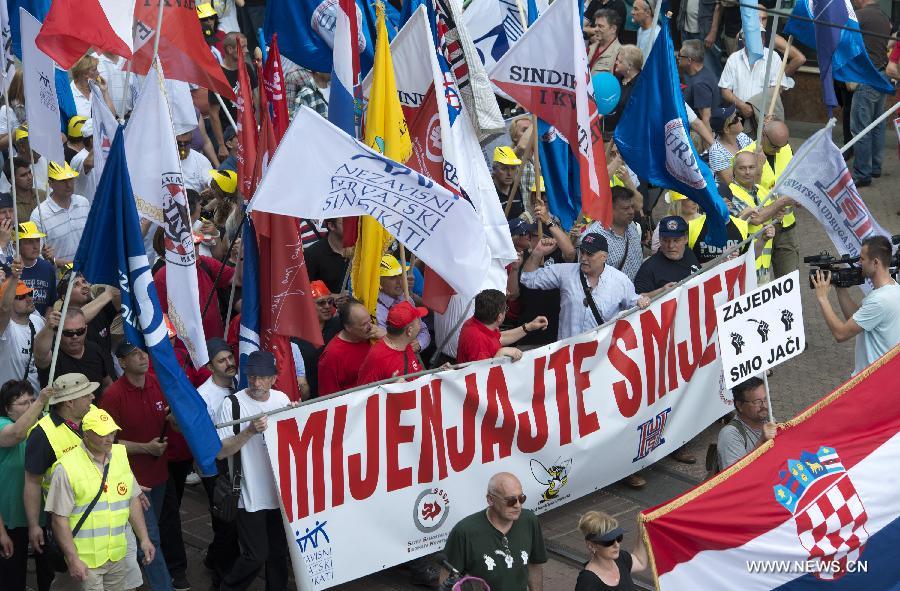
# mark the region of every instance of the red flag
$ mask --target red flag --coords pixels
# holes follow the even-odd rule
[[[175,3],[167,1],[163,9],[162,34],[159,45],[159,55],[166,77],[195,84],[218,93],[224,98],[235,100],[235,93],[204,39],[193,2],[181,2]],[[158,13],[158,2],[140,1],[135,3],[134,20],[134,45],[133,72],[143,75],[148,72],[153,58],[154,35]]]
[[[38,47],[64,69],[69,69],[92,47],[98,52],[108,52],[130,59],[132,55],[132,6],[121,0],[56,0],[52,3],[35,42]]]
[[[256,121],[254,116],[252,88],[244,59],[238,59],[238,94],[236,108],[236,136],[238,141],[237,156],[237,170],[240,189],[245,201],[249,201],[254,193],[257,180],[254,173],[257,165],[257,145],[258,137]],[[243,48],[239,48],[239,55],[243,55]]]
[[[261,78],[264,82],[265,98],[272,105],[273,117],[273,125],[276,139],[279,143],[286,132],[290,122],[287,103],[283,69],[277,42],[277,34],[273,34],[272,40],[267,60]]]
[[[422,297],[422,304],[435,312],[443,314],[446,310],[449,304],[450,299],[456,292],[443,278],[429,267],[426,266],[424,273],[424,285]]]

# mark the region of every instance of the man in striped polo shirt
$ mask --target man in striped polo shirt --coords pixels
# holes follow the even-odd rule
[[[31,219],[46,236],[45,242],[54,249],[56,266],[61,269],[73,261],[87,220],[90,204],[84,196],[74,194],[75,179],[79,174],[67,163],[58,164],[50,161],[48,173],[50,192],[49,198],[42,202],[31,214]]]

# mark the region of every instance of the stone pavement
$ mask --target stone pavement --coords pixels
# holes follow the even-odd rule
[[[634,491],[620,484],[611,486],[542,515],[542,521],[551,559],[545,567],[545,589],[552,591],[573,589],[580,562],[586,558],[583,540],[576,529],[579,515],[590,509],[603,510],[615,516],[626,530],[624,548],[631,548],[636,538],[636,515],[640,510],[669,500],[701,481],[705,474],[702,463],[707,445],[715,439],[719,425],[712,425],[688,445],[699,462],[691,467],[666,458],[644,472],[649,484],[642,491]],[[853,343],[836,344],[822,319],[811,289],[803,291],[803,310],[808,349],[804,354],[779,366],[769,380],[775,419],[783,421],[796,415],[846,380],[853,366]],[[861,190],[861,195],[882,226],[889,232],[900,234],[900,216],[895,214],[900,206],[900,167],[898,163],[896,135],[890,127],[886,134],[888,144],[885,150],[884,176]],[[201,487],[188,487],[183,508],[184,529],[190,566],[189,577],[196,591],[209,590],[209,576],[201,564],[210,533],[205,497]],[[424,588],[412,585],[407,574],[402,568],[392,568],[335,588],[344,591],[411,591]],[[834,253],[833,246],[817,222],[806,211],[798,211],[798,220],[801,257],[828,250]],[[809,124],[792,124],[791,129],[795,151],[802,141],[820,127]],[[378,532],[360,533],[359,552],[364,553],[367,546],[379,542]],[[650,577],[646,574],[638,580],[648,586]],[[265,589],[260,578],[253,591]],[[801,263],[801,277],[806,275],[808,267]]]

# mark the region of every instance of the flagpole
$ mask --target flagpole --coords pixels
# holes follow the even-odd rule
[[[784,76],[793,42],[793,35],[790,35],[788,39],[781,66],[776,81],[775,89],[773,95],[766,112],[766,118],[772,116],[779,96],[781,91],[781,84]]]
[[[153,53],[153,60],[151,60],[151,64],[157,58],[160,42],[161,32],[161,28],[163,20],[163,13],[166,0],[158,0],[159,4],[155,34]]]
[[[131,80],[133,73],[133,59],[128,61],[128,64],[126,72],[126,76],[122,94],[121,95],[121,102],[117,109],[121,107],[122,111],[120,115],[117,111],[115,114],[120,124],[124,124],[125,120],[125,115],[128,93],[129,95]]]
[[[542,175],[538,139],[537,116],[532,113],[532,151],[534,162],[534,171],[535,177],[534,181],[535,187],[535,193],[537,196],[537,200],[543,203],[542,194]],[[537,220],[538,240],[543,239],[543,225],[542,221],[538,216]]]
[[[766,95],[769,88],[770,81],[771,67],[775,51],[774,45],[777,34],[777,26],[780,15],[776,12],[773,18],[772,26],[769,35],[769,46],[764,77],[761,106],[766,106]],[[761,143],[765,120],[764,114],[761,110],[762,121],[757,121],[756,147],[757,153],[762,151]],[[777,0],[775,10],[780,10],[782,5],[782,0]],[[741,51],[746,51],[746,47]],[[751,110],[753,109],[751,104]]]
[[[55,335],[53,353],[49,371],[48,384],[52,385],[54,379],[63,328],[70,301],[72,291],[76,277],[74,266],[69,275],[69,279],[61,310],[61,314],[58,327]]]
[[[522,163],[517,169],[514,176],[513,182],[507,195],[506,204],[504,210],[504,215],[508,217],[511,210],[512,203],[516,192],[519,188],[521,183],[521,177],[526,161],[531,158],[532,148],[532,144],[530,141],[523,152]],[[532,133],[538,133],[535,128]]]
[[[19,224],[17,208],[17,192],[15,176],[15,169],[13,159],[13,141],[14,137],[10,125],[10,116],[12,109],[7,89],[4,84],[3,94],[8,111],[6,121],[6,129],[8,141],[8,160],[10,175],[11,190],[13,201],[13,232],[15,239],[15,249],[16,257],[19,257],[19,235],[18,228]],[[35,199],[37,200],[36,193],[35,191]]]
[[[900,102],[896,102],[894,105],[866,127],[844,145],[841,149],[842,154],[848,150],[865,135],[883,122],[900,108]]]
[[[403,275],[403,282],[402,282],[405,298],[410,301],[411,301],[409,286],[407,278],[407,258],[405,246],[400,242],[400,246],[399,250],[402,275]]]
[[[223,99],[219,93],[214,93],[221,108],[224,112],[227,119],[234,130],[237,131],[238,128],[234,119],[227,108]]]
[[[35,195],[36,207],[37,208],[42,229],[47,229],[43,217],[43,213],[40,207],[41,203],[39,195],[39,191],[36,185],[37,183],[37,178],[34,172],[35,168],[34,155],[34,151],[30,146],[30,140],[29,143],[29,147],[30,167],[32,175],[32,187]],[[49,198],[49,180],[45,200]]]

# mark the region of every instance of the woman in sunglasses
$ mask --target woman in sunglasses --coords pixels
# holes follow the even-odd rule
[[[750,144],[753,140],[744,131],[743,118],[733,105],[712,109],[710,121],[716,140],[709,149],[709,163],[718,181],[727,184],[733,182],[732,160],[736,153]]]
[[[579,528],[584,535],[590,559],[579,574],[576,582],[575,591],[603,591],[608,590],[629,591],[635,588],[631,577],[632,573],[644,571],[648,565],[647,551],[643,541],[639,541],[635,549],[630,553],[621,549],[624,533],[622,528],[618,527],[618,521],[604,512],[590,511],[583,515],[579,521]]]

